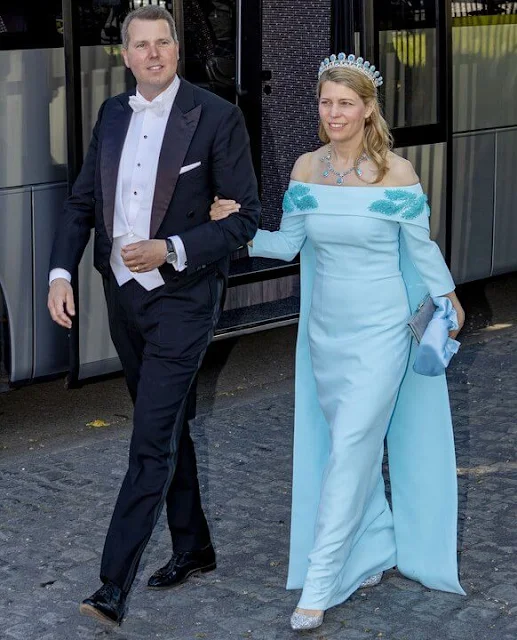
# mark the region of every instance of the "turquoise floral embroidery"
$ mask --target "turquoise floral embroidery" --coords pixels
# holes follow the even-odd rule
[[[423,194],[419,196],[416,194],[408,192],[402,189],[396,189],[392,190],[385,190],[384,194],[386,199],[374,201],[369,208],[370,212],[380,213],[387,216],[392,216],[399,215],[404,219],[412,219],[416,218],[422,214],[426,208],[427,196]]]
[[[306,187],[302,185],[295,185],[286,191],[283,201],[283,208],[286,213],[291,213],[296,209],[303,211],[310,209],[315,209],[318,207],[318,203],[315,197],[311,195],[309,187]]]
[[[295,207],[291,197],[289,193],[289,191],[286,191],[284,195],[283,202],[283,208],[284,212],[288,213],[292,213],[295,209]]]

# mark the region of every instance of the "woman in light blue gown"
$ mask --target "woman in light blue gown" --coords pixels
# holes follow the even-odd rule
[[[301,251],[301,306],[297,348],[294,464],[290,562],[287,588],[304,588],[290,624],[294,630],[314,628],[322,623],[325,610],[345,601],[358,587],[378,584],[384,571],[396,565],[402,574],[432,588],[464,594],[458,580],[456,550],[457,493],[454,445],[445,376],[430,378],[414,374],[411,365],[415,348],[406,322],[425,294],[450,297],[461,327],[465,316],[454,291],[454,283],[437,245],[429,239],[429,207],[411,163],[390,152],[390,133],[378,107],[377,88],[383,80],[367,62],[340,54],[324,61],[320,69],[318,89],[321,140],[326,144],[316,152],[304,154],[295,163],[284,201],[280,231],[259,230],[249,248],[249,255],[291,260]],[[384,439],[388,439],[392,509],[387,502],[382,474]],[[217,200],[211,211],[213,221],[224,217],[236,209],[233,201]]]

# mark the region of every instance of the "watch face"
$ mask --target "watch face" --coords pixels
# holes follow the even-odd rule
[[[174,251],[170,251],[169,253],[168,251],[166,258],[166,262],[169,264],[173,264],[177,257],[175,252]]]

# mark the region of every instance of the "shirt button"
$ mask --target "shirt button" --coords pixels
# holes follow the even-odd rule
[[[137,195],[137,191],[134,191],[134,195],[136,196]]]
[[[137,163],[137,167],[140,167],[141,165],[141,163]]]
[[[146,135],[142,136],[145,138],[143,139],[147,139],[148,136]]]

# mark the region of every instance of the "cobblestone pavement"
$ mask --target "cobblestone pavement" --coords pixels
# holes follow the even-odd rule
[[[125,469],[130,428],[119,425],[99,438],[0,457],[0,472],[2,491],[0,527],[0,638],[7,640],[65,640],[111,638],[118,640],[217,640],[238,639],[271,640],[296,638],[287,621],[299,593],[284,590],[287,563],[293,408],[292,384],[290,380],[264,392],[235,399],[231,407],[215,405],[196,420],[194,429],[204,496],[218,554],[218,569],[165,593],[146,590],[145,583],[150,573],[168,559],[170,546],[163,516],[148,547],[130,599],[127,619],[119,629],[107,629],[78,614],[78,602],[97,588],[100,553],[114,500]],[[462,582],[468,597],[431,591],[390,571],[378,587],[357,592],[347,603],[328,611],[322,628],[302,635],[320,640],[515,640],[517,636],[517,536],[515,532],[517,475],[515,447],[517,396],[517,327],[505,317],[487,327],[471,325],[449,375],[457,447],[460,500],[459,544]],[[294,350],[294,331],[285,330],[284,349]]]

